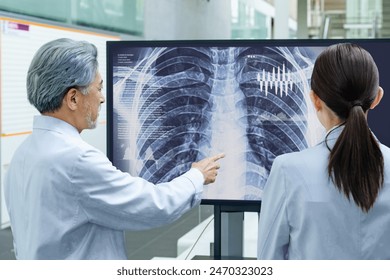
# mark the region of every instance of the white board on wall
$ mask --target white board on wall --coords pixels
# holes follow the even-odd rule
[[[0,177],[1,181],[0,218],[0,227],[3,228],[9,224],[9,219],[5,205],[3,191],[3,184],[4,174],[14,152],[21,142],[31,133],[33,116],[40,113],[27,101],[26,84],[26,80],[28,68],[33,56],[40,46],[49,41],[59,38],[69,38],[75,40],[84,40],[94,44],[98,49],[99,70],[103,79],[106,77],[106,41],[110,40],[119,40],[119,37],[102,34],[81,30],[16,19],[0,17],[0,131],[1,135],[0,140],[0,163],[1,169]],[[99,126],[95,129],[81,134],[86,141],[105,152],[106,150],[106,108],[102,105],[99,118]]]
[[[34,54],[40,46],[49,41],[62,37],[69,38],[76,40],[85,40],[95,44],[98,49],[98,58],[102,77],[106,77],[106,40],[117,40],[119,38],[99,34],[65,28],[9,19],[1,19],[1,35],[0,39],[1,47],[1,63],[0,67],[1,75],[2,118],[2,134],[11,134],[29,131],[31,130],[31,116],[38,112],[28,103],[25,86],[28,67]],[[106,117],[105,107],[100,113],[100,121],[104,121]]]

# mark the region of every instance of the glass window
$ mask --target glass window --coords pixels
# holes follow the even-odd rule
[[[1,0],[0,5],[0,10],[25,15],[41,18],[74,25],[90,27],[105,30],[127,34],[135,35],[139,36],[143,34],[143,0],[137,0],[130,1],[126,0],[58,0],[54,1],[50,0]]]
[[[52,20],[60,22],[67,22],[70,13],[70,9],[69,0],[55,0],[57,1],[45,0],[34,1],[28,0],[17,0],[19,1],[11,0],[0,0],[0,9],[5,11],[24,15],[33,16],[45,19]]]
[[[139,0],[134,1],[116,0],[79,0],[75,3],[72,15],[72,23],[83,26],[93,27],[123,33],[135,35],[141,35],[143,32],[143,1]]]
[[[232,22],[232,38],[235,39],[241,38],[256,39],[266,39],[270,38],[271,17],[264,14],[255,9],[252,5],[248,5],[248,4],[242,1],[236,0],[231,0]]]

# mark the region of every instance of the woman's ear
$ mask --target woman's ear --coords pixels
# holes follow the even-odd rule
[[[310,97],[313,104],[315,108],[315,109],[317,112],[321,110],[322,108],[322,104],[321,100],[316,93],[312,90],[310,92]]]
[[[379,87],[378,93],[377,94],[375,98],[370,107],[370,109],[374,109],[380,102],[383,97],[384,93],[384,91],[382,87]]]
[[[70,88],[66,94],[65,93],[64,99],[63,101],[68,108],[72,111],[76,110],[77,109],[78,101],[78,93],[77,89],[73,88]]]

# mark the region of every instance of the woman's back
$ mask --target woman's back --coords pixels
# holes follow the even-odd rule
[[[275,176],[270,175],[264,195],[268,200],[263,200],[262,211],[266,214],[261,216],[259,223],[259,228],[258,259],[390,259],[390,181],[389,174],[385,173],[384,184],[374,205],[367,213],[357,206],[352,199],[348,200],[335,186],[328,176],[327,169],[329,151],[324,141],[316,146],[300,152],[283,155],[276,159],[273,167]],[[330,133],[326,143],[332,146],[342,130],[343,125]],[[385,146],[381,145],[385,166],[390,166],[390,149]]]

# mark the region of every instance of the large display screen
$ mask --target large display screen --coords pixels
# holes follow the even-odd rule
[[[325,40],[230,40],[225,41],[124,41],[107,43],[107,67],[108,156],[115,166],[135,176],[140,176],[153,183],[169,181],[188,170],[193,162],[208,156],[223,152],[227,155],[221,162],[221,168],[216,182],[205,187],[202,203],[231,203],[235,201],[254,203],[261,201],[263,189],[275,157],[281,154],[301,150],[314,145],[323,138],[325,131],[318,121],[309,97],[311,72],[316,58],[325,47],[341,41]],[[361,45],[371,52],[378,64],[381,73],[390,66],[386,53],[390,48],[390,43],[385,40],[351,41]],[[372,118],[382,121],[383,113],[389,115],[381,104],[382,112]],[[382,125],[373,130],[383,131]],[[390,141],[386,131],[384,139]]]

